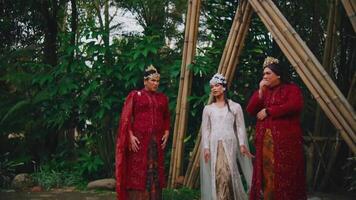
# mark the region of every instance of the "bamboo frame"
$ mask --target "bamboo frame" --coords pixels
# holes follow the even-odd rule
[[[338,37],[336,33],[338,29],[339,23],[339,10],[338,8],[339,0],[332,0],[330,3],[330,7],[329,9],[327,30],[326,39],[324,48],[323,59],[323,66],[325,70],[329,73],[331,73],[332,61],[334,59],[335,53],[337,46],[336,42]],[[322,125],[323,121],[322,117],[324,116],[321,109],[319,105],[317,105],[316,112],[316,118],[312,143],[315,147],[315,149],[319,156],[318,167],[314,173],[314,169],[311,169],[310,174],[310,179],[308,179],[308,183],[309,183],[312,190],[315,190],[318,184],[316,184],[319,179],[320,170],[318,170],[323,163],[324,168],[322,169],[326,171],[324,175],[322,183],[326,183],[328,173],[333,165],[333,160],[336,159],[332,157],[338,154],[334,151],[331,152],[332,156],[330,157],[330,161],[326,164],[323,158],[330,154],[320,153],[321,152],[319,144],[315,140],[315,135],[321,135],[322,131]],[[326,146],[328,142],[332,142],[328,136],[325,144]],[[340,144],[339,139],[337,139],[335,144]],[[313,165],[314,161],[308,164]],[[311,180],[314,178],[314,181]],[[338,150],[339,148],[335,149]],[[315,152],[310,153],[316,153]]]
[[[285,26],[281,28],[290,40],[292,45],[291,46],[296,49],[296,51],[303,60],[305,64],[316,79],[320,84],[325,91],[327,95],[336,107],[340,108],[340,112],[345,120],[351,127],[353,131],[352,131],[350,135],[354,142],[356,141],[356,135],[354,134],[356,131],[356,116],[354,111],[344,96],[321,65],[317,59],[300,37],[295,31],[271,0],[261,2],[266,5],[266,10],[269,11],[269,14],[272,14],[272,17],[276,17],[278,25]],[[268,10],[272,8],[274,10]]]
[[[175,123],[174,122],[173,138],[171,155],[170,164],[170,168],[168,178],[168,187],[172,188],[173,181],[172,179],[174,166],[175,164],[175,157],[177,138],[177,133],[180,115],[180,108],[182,96],[182,92],[184,79],[185,67],[184,67],[186,60],[189,31],[185,31],[185,37],[183,51],[183,56],[182,60],[180,76],[178,93],[176,106]],[[188,29],[190,25],[191,11],[191,6],[188,5],[187,15],[186,22],[186,27],[188,27]]]
[[[196,45],[197,37],[197,33],[199,18],[200,4],[200,0],[188,0],[188,6],[187,17],[185,35],[185,43],[183,51],[183,59],[181,67],[180,83],[179,87],[177,104],[176,109],[176,115],[174,128],[173,145],[172,153],[171,158],[171,164],[169,174],[169,178],[168,187],[175,187],[178,176],[182,174],[182,160],[184,149],[184,145],[183,143],[185,135],[187,125],[188,97],[190,95],[192,79],[192,74],[190,71],[189,66],[193,61],[195,54]]]
[[[328,21],[326,38],[323,56],[323,61],[322,63],[325,70],[329,73],[331,73],[331,64],[335,54],[336,46],[337,34],[336,32],[339,25],[339,13],[337,8],[339,0],[332,0],[330,4],[330,6],[328,16]],[[314,135],[316,134],[320,134],[322,125],[322,120],[321,118],[325,115],[322,115],[322,111],[319,105],[318,104],[316,108],[316,112],[315,116],[316,120],[314,128]]]
[[[263,22],[272,34],[280,47],[286,56],[303,80],[329,118],[340,132],[340,133],[352,151],[356,154],[355,135],[355,115],[353,110],[336,86],[322,67],[315,57],[302,41],[298,35],[279,11],[277,7],[269,0],[260,1],[254,0],[248,0],[252,5]]]
[[[251,5],[257,13],[265,25],[272,34],[275,40],[285,55],[302,79],[321,107],[339,132],[342,137],[353,152],[356,153],[356,144],[355,146],[356,137],[354,133],[356,132],[356,117],[353,109],[315,57],[271,0],[242,0],[240,3],[233,22],[222,57],[219,64],[218,72],[227,77],[230,84],[237,65],[247,32],[252,12]],[[184,185],[190,187],[196,186],[199,181],[197,178],[199,174],[199,162],[201,133],[199,132],[196,144],[192,153],[184,181]],[[182,118],[185,125],[186,123],[186,118]],[[344,7],[347,9],[345,5],[346,0],[343,0]],[[208,101],[211,102],[211,95]],[[350,20],[353,22],[351,18],[349,13]]]
[[[355,32],[356,32],[356,1],[354,0],[341,0],[342,3],[350,20],[350,21]]]

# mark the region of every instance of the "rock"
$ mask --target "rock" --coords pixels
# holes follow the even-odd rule
[[[90,189],[100,189],[115,190],[116,184],[116,180],[112,178],[108,178],[106,179],[102,179],[93,181],[88,183],[87,188]]]
[[[20,174],[16,175],[12,181],[12,187],[16,189],[25,189],[33,186],[34,184],[34,182],[32,178],[29,174],[25,173]]]
[[[31,188],[31,192],[42,192],[43,190],[41,186],[35,186]]]

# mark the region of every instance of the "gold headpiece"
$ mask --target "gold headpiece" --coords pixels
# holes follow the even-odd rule
[[[156,78],[160,78],[160,75],[155,67],[152,64],[148,66],[145,70],[144,80],[145,79],[151,78],[149,79]],[[151,72],[154,71],[153,73]]]
[[[152,64],[148,66],[145,70],[147,72],[152,70],[157,72],[157,70]]]
[[[264,68],[272,64],[278,64],[279,62],[279,60],[273,57],[267,56],[269,57],[265,58],[263,65],[263,69]]]

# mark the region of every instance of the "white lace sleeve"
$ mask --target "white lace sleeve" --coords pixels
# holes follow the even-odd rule
[[[244,145],[248,146],[247,141],[247,135],[245,125],[243,113],[240,105],[239,104],[235,104],[237,105],[237,111],[235,115],[235,123],[236,127],[237,135],[239,141],[239,145]]]
[[[211,129],[210,118],[208,108],[209,107],[205,106],[203,112],[201,128],[202,130],[202,142],[203,148],[210,148],[209,142],[210,140]]]

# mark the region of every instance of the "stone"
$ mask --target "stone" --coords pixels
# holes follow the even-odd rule
[[[33,187],[32,187],[30,191],[33,192],[42,192],[43,190],[41,186],[35,186]]]
[[[112,178],[108,178],[106,179],[102,179],[93,181],[88,183],[87,188],[91,190],[96,189],[102,189],[111,190],[115,190],[116,184],[116,180]]]
[[[13,188],[22,190],[28,188],[32,187],[34,184],[34,182],[32,178],[29,174],[25,173],[22,173],[15,176],[12,181],[12,186]]]

